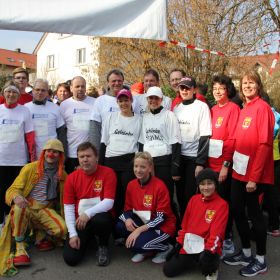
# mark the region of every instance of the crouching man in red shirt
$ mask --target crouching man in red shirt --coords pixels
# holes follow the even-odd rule
[[[97,262],[97,266],[105,266],[109,264],[108,243],[112,231],[113,219],[111,211],[114,202],[116,187],[116,177],[114,171],[110,168],[104,166],[98,165],[97,149],[89,142],[84,142],[77,147],[77,152],[80,168],[70,174],[67,178],[64,190],[64,205],[66,225],[68,229],[69,235],[64,248],[63,256],[66,263],[71,266],[77,265],[84,256],[91,239],[97,236],[99,241],[98,245]]]

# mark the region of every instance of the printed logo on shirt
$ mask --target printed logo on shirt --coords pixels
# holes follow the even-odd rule
[[[252,119],[251,117],[246,117],[243,122],[242,124],[242,128],[244,129],[248,129],[250,126]]]
[[[223,117],[218,117],[216,121],[215,126],[217,128],[221,127],[223,121]]]
[[[149,128],[150,129],[146,129],[146,139],[147,141],[151,141],[156,140],[163,141],[163,136],[162,136],[160,131],[159,129]]]
[[[129,130],[128,132],[124,130],[121,130],[117,129],[112,133],[118,135],[133,136],[133,132],[132,134]]]
[[[188,125],[192,124],[187,120],[179,120],[181,119],[178,120],[179,124],[183,124],[184,126],[184,124]]]
[[[153,195],[144,195],[143,202],[144,206],[147,207],[151,207],[152,205],[152,203]]]
[[[211,210],[207,209],[205,215],[205,219],[207,223],[211,223],[211,222],[213,219],[215,215],[216,211],[217,210]]]
[[[89,109],[80,109],[74,108],[73,114],[74,113],[75,114],[89,112]]]
[[[101,193],[102,189],[103,184],[102,180],[95,180],[94,185],[94,191],[99,193],[100,191]]]
[[[48,118],[48,114],[34,114],[36,113],[32,114],[32,119],[47,119]]]
[[[9,125],[14,124],[19,124],[20,121],[19,120],[15,120],[3,119],[1,122],[1,124],[5,124]]]

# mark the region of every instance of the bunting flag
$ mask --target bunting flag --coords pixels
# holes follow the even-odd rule
[[[273,71],[274,71],[277,64],[279,60],[280,55],[279,52],[279,50],[275,55],[275,57],[272,62],[272,64],[269,71],[269,75],[272,75]]]
[[[168,44],[178,45],[179,46],[184,48],[193,49],[193,50],[209,54],[212,54],[220,56],[225,56],[225,54],[219,51],[213,51],[205,49],[200,48],[194,45],[187,44],[173,40],[169,41],[161,41],[159,44],[160,47],[164,47]]]

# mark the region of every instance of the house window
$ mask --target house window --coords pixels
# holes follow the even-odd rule
[[[47,68],[49,69],[53,69],[55,67],[54,60],[54,55],[51,55],[47,56]]]
[[[79,64],[84,64],[86,61],[86,49],[84,48],[80,48],[82,49],[77,49],[76,54],[76,63]]]

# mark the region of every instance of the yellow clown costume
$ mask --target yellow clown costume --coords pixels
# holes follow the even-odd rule
[[[24,237],[27,229],[30,225],[35,228],[42,229],[52,236],[59,238],[65,238],[67,230],[63,217],[63,206],[61,209],[61,216],[53,209],[54,205],[54,200],[41,203],[33,199],[31,195],[33,190],[37,186],[40,179],[40,160],[44,162],[43,155],[39,161],[33,162],[26,165],[22,168],[20,173],[13,183],[6,192],[6,203],[11,206],[11,210],[6,220],[0,239],[0,275],[9,276],[16,274],[17,270],[13,263],[12,243],[16,236],[20,236]],[[62,175],[58,177],[56,190],[59,198],[60,205],[63,205],[62,199],[64,184],[67,175],[63,169]],[[28,202],[28,207],[22,209],[12,202],[18,196],[25,198]],[[50,146],[46,145],[51,141],[59,141],[57,140],[49,140],[44,148]]]

